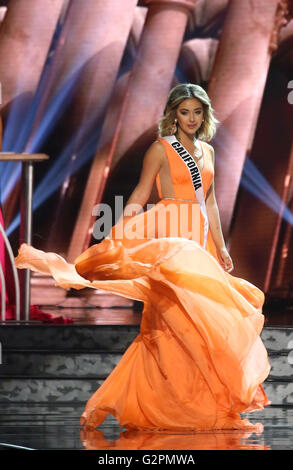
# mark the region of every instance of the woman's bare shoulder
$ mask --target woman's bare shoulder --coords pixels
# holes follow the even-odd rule
[[[204,145],[204,147],[207,151],[208,149],[208,151],[212,157],[212,158],[214,162],[214,149],[212,145],[207,142],[203,141],[200,142]]]
[[[214,149],[212,145],[205,141],[200,141],[209,151],[213,153],[214,151]]]
[[[151,148],[152,147],[158,151],[165,152],[164,147],[164,146],[161,140],[157,139],[151,144]]]
[[[147,152],[148,154],[158,158],[163,159],[165,158],[166,154],[163,143],[159,140],[155,140],[149,147]]]

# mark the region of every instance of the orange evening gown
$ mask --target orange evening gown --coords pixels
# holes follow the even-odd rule
[[[111,234],[101,242],[90,247],[71,264],[55,253],[46,253],[24,244],[20,248],[16,261],[18,267],[51,274],[60,287],[80,289],[84,287],[100,288],[125,297],[142,301],[144,305],[139,333],[108,377],[88,401],[81,417],[81,424],[89,429],[99,426],[110,412],[124,428],[148,431],[173,432],[190,432],[220,429],[259,429],[260,423],[253,425],[246,419],[241,419],[240,413],[260,410],[270,404],[261,384],[268,377],[270,370],[267,352],[260,337],[264,322],[262,311],[264,293],[248,281],[231,275],[222,268],[210,231],[208,232],[206,250],[203,246],[203,222],[187,166],[166,140],[160,138],[167,154],[174,191],[174,199],[162,199],[159,174],[156,181],[161,200],[150,209],[133,217],[125,223],[123,235],[117,235],[116,226],[112,228]],[[214,171],[211,153],[205,143],[202,182],[205,197],[213,179]],[[186,232],[178,236],[178,230],[183,228]],[[178,208],[177,214],[169,210]],[[167,222],[167,234],[163,230]]]

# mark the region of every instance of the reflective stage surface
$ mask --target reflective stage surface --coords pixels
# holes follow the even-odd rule
[[[32,404],[0,404],[0,448],[5,449],[5,445],[22,446],[28,448],[42,450],[46,449],[81,450],[109,450],[113,449],[120,450],[132,449],[141,450],[246,450],[288,450],[292,448],[293,436],[293,407],[268,407],[262,411],[243,415],[253,423],[260,422],[264,425],[264,430],[260,434],[238,431],[222,431],[205,433],[183,434],[148,433],[128,431],[120,427],[115,418],[109,415],[102,425],[95,431],[84,431],[79,424],[79,418],[83,410],[84,404],[57,404],[44,405]]]

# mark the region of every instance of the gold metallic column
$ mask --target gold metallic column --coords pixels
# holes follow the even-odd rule
[[[2,86],[3,98],[0,108],[5,108],[15,98],[25,94],[30,102],[34,94],[39,81],[58,19],[62,6],[64,0],[42,0],[42,7],[39,0],[11,0],[6,14],[0,29],[0,74]]]
[[[109,171],[114,167],[132,145],[155,125],[162,113],[165,102],[172,83],[175,69],[183,39],[188,17],[195,6],[195,0],[146,0],[145,4],[149,7],[138,50],[136,61],[130,76],[125,95],[121,104],[120,113],[113,138],[110,142],[104,142],[103,148],[99,148],[95,157],[87,183],[81,207],[72,238],[68,255],[69,260],[73,261],[88,245],[91,237],[92,215],[92,209],[101,199]],[[104,141],[103,134],[100,140]],[[143,158],[140,154],[137,158]]]
[[[12,106],[22,114],[24,120],[34,97],[43,69],[63,4],[63,0],[43,0],[40,8],[40,0],[9,0],[8,8],[0,28],[0,79],[2,86],[2,102],[0,106],[4,129],[9,114],[12,110]],[[9,225],[14,215],[20,186],[18,182],[10,194],[4,206],[5,220],[5,226]],[[14,123],[10,123],[16,136],[21,130]]]
[[[137,0],[124,0],[123,5],[115,0],[88,0],[84,3],[80,0],[72,0],[65,17],[59,43],[49,75],[46,97],[42,102],[36,121],[36,130],[43,114],[53,101],[58,93],[70,96],[69,105],[62,119],[64,131],[60,137],[59,147],[60,151],[71,146],[64,173],[64,182],[59,192],[58,199],[58,209],[52,222],[47,241],[47,249],[59,250],[59,246],[64,242],[61,228],[64,222],[64,218],[75,219],[78,209],[72,202],[72,198],[76,197],[77,187],[80,187],[78,197],[82,198],[83,182],[78,180],[79,175],[74,171],[77,166],[83,167],[83,162],[77,159],[83,159],[82,149],[87,146],[89,139],[95,139],[102,124],[104,115],[110,99],[128,38],[133,22]]]
[[[221,122],[217,135],[215,144],[216,160],[216,170],[215,183],[224,236],[228,236],[246,154],[250,150],[263,94],[275,39],[275,30],[281,27],[286,14],[286,3],[282,0],[260,0],[251,2],[231,0],[229,4],[222,33],[208,90],[217,117]]]

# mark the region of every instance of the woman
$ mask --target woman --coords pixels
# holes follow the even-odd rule
[[[199,86],[190,84],[181,84],[172,89],[169,95],[163,116],[159,125],[159,137],[175,134],[176,138],[196,161],[203,180],[203,190],[205,194],[205,205],[210,231],[208,235],[207,248],[218,260],[223,267],[229,272],[233,270],[233,262],[225,246],[214,189],[214,151],[212,146],[200,140],[201,138],[211,140],[215,132],[217,120],[214,116],[210,101],[204,89]],[[194,194],[194,188],[190,183],[190,174],[182,174],[182,163],[178,157],[174,159],[168,156],[170,152],[170,146],[163,138],[158,138],[150,147],[144,158],[142,171],[139,183],[133,192],[126,206],[124,214],[130,214],[132,206],[142,208],[149,199],[155,178],[161,202],[154,210],[160,216],[160,208],[166,217],[166,206],[174,208],[173,214],[181,219],[177,221],[175,216],[168,225],[164,216],[160,226],[161,216],[154,221],[153,212],[147,212],[142,218],[145,223],[140,223],[139,219],[134,219],[124,228],[125,239],[131,238],[130,231],[132,226],[136,224],[140,227],[148,227],[144,231],[145,236],[149,233],[157,238],[159,232],[166,236],[171,234],[176,236],[187,235],[193,230],[192,239],[199,243],[203,241],[203,233],[199,230],[205,216],[201,212],[199,207],[189,203],[198,203],[197,199]],[[114,227],[111,234],[112,237],[121,232],[118,227]],[[122,222],[125,224],[131,218],[124,215]],[[183,208],[188,212],[188,216],[184,212]]]
[[[266,350],[260,338],[264,320],[262,313],[264,293],[247,281],[230,275],[233,264],[224,242],[214,190],[214,149],[205,141],[213,138],[217,121],[214,117],[208,96],[201,87],[191,84],[181,84],[171,90],[159,127],[159,139],[150,146],[145,156],[140,180],[124,210],[125,215],[102,242],[89,248],[71,265],[58,255],[40,251],[26,245],[21,246],[16,262],[19,268],[27,268],[52,274],[60,286],[80,288],[85,287],[101,288],[117,294],[144,302],[140,333],[126,351],[116,367],[87,403],[80,423],[89,429],[99,426],[110,412],[125,428],[149,431],[187,432],[218,429],[259,429],[260,423],[253,425],[246,419],[241,419],[240,413],[254,411],[270,404],[261,385],[268,376],[270,369]],[[155,180],[161,200],[149,210],[131,217],[129,210],[145,206]]]

